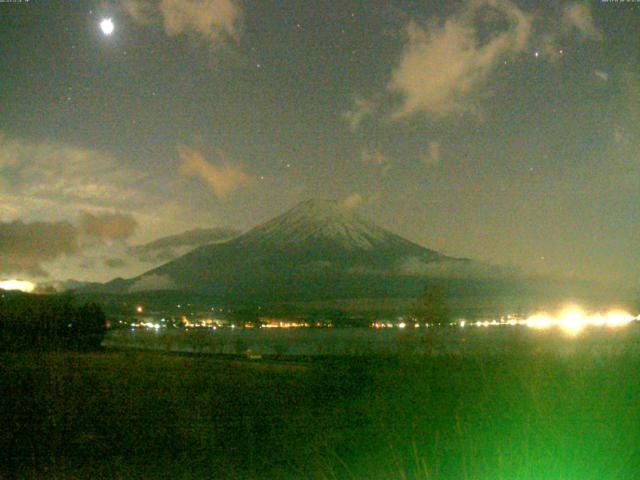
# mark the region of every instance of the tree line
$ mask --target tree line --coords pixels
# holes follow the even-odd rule
[[[65,295],[32,295],[5,292],[0,295],[0,351],[51,351],[74,350],[86,351],[99,349],[107,327],[105,314],[101,306],[92,302],[78,304],[72,297]]]

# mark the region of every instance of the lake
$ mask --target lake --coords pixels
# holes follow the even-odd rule
[[[280,329],[254,328],[183,329],[179,328],[111,330],[103,342],[104,347],[116,349],[133,349],[218,355],[223,354],[230,355],[311,357],[334,356],[410,356],[485,355],[526,352],[539,354],[570,355],[578,353],[591,353],[595,355],[640,354],[640,324],[634,322],[621,328],[599,327],[588,327],[574,336],[558,328],[534,329],[523,326],[492,326],[487,328],[472,326],[435,327],[414,329],[387,328],[383,329],[365,328],[284,328]]]

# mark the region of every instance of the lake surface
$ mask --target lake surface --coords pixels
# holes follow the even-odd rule
[[[469,327],[436,327],[416,329],[330,328],[293,328],[287,329],[245,328],[191,329],[187,330],[174,328],[159,329],[111,330],[103,342],[104,347],[119,349],[134,349],[219,355],[280,356],[368,356],[373,355],[414,356],[469,355],[532,353],[536,354],[569,355],[584,353],[599,355],[640,355],[640,324],[634,323],[621,328],[590,327],[573,336],[559,329],[535,330],[523,326]]]

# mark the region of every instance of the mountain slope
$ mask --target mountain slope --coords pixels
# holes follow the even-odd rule
[[[314,246],[318,243],[330,243],[339,248],[349,251],[365,250],[370,251],[378,249],[387,250],[392,249],[418,251],[438,256],[436,252],[425,249],[363,219],[348,209],[335,202],[327,200],[308,200],[262,225],[256,227],[237,239],[240,245],[264,247],[269,245],[278,248],[298,248],[307,244]]]
[[[208,292],[217,297],[234,298],[244,297],[274,299],[344,298],[370,296],[400,295],[408,283],[415,284],[415,275],[402,274],[402,265],[409,260],[426,264],[442,262],[466,262],[445,256],[404,239],[360,217],[333,201],[311,200],[302,203],[281,215],[227,242],[202,246],[135,279],[113,281],[112,288],[133,290],[150,289],[157,283],[159,289],[175,288],[181,290]],[[415,294],[415,287],[411,287],[411,294]]]

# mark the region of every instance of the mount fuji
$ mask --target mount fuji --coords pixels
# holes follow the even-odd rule
[[[363,218],[335,201],[323,200],[309,200],[299,204],[290,210],[226,242],[202,246],[176,259],[132,279],[117,279],[105,284],[107,290],[120,293],[139,292],[145,290],[177,290],[204,293],[229,300],[247,298],[280,301],[343,298],[386,297],[413,295],[425,284],[416,273],[407,271],[405,265],[433,266],[443,264],[467,264],[469,260],[452,258],[409,241]]]

